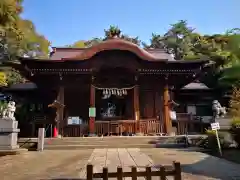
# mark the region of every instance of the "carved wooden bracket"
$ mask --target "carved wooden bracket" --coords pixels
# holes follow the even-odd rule
[[[48,107],[52,108],[61,109],[59,108],[64,108],[65,106],[66,105],[62,104],[56,100],[54,102],[48,105]]]

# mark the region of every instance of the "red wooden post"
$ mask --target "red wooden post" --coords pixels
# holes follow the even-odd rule
[[[57,107],[56,112],[56,124],[53,129],[53,137],[58,137],[59,134],[63,135],[61,131],[59,131],[63,129],[62,128],[64,117],[64,108],[62,107]],[[64,87],[62,86],[60,86],[58,92],[57,100],[59,103],[64,104]]]
[[[164,104],[164,123],[165,131],[167,134],[171,133],[172,123],[170,118],[169,103],[169,92],[168,85],[165,85],[164,90],[163,96]]]
[[[90,90],[90,108],[95,108],[95,89],[93,85],[91,85]],[[89,117],[89,133],[93,135],[94,133],[95,135],[95,117]]]
[[[135,131],[135,133],[139,133],[140,131],[140,121],[139,123],[140,117],[139,102],[139,88],[140,87],[136,86],[134,88],[134,118],[136,122]]]

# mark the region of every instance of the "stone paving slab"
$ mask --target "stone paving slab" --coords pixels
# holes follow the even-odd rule
[[[89,163],[94,164],[94,172],[101,172],[103,166],[109,167],[109,171],[116,171],[117,166],[122,166],[124,171],[129,171],[131,166],[137,166],[138,170],[143,170],[145,166],[151,166],[157,170],[162,165],[172,166],[172,162],[176,160],[181,163],[183,172],[182,174],[183,180],[240,180],[240,165],[231,162],[207,155],[207,154],[196,152],[189,152],[182,150],[166,149],[148,148],[150,149],[128,148],[115,148],[111,149],[105,148],[107,149],[83,150],[74,150],[68,151],[62,150],[54,151],[32,152],[26,152],[28,153],[12,156],[8,156],[0,157],[0,171],[1,179],[6,180],[37,180],[41,179],[46,180],[64,178],[69,179],[73,178],[77,179],[78,178],[85,179],[86,173],[85,169],[88,162]],[[141,180],[145,178],[138,178]]]
[[[54,151],[32,152],[28,152],[24,154],[12,156],[6,156],[0,157],[0,171],[1,179],[6,180],[37,180],[43,179],[66,178],[79,178],[79,174],[86,165],[89,158],[93,150],[80,150],[74,151],[76,150],[68,151],[61,150],[59,151]]]
[[[226,160],[211,156],[207,154],[199,152],[190,152],[185,149],[178,150],[176,149],[159,149],[154,148],[150,149],[141,149],[142,152],[146,154],[153,159],[155,166],[166,165],[171,165],[173,161],[180,161],[182,168],[182,176],[184,180],[236,180],[240,180],[240,165],[231,162]]]

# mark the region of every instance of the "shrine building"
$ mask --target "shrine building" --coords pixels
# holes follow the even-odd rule
[[[17,70],[27,79],[36,85],[34,91],[29,92],[24,96],[41,105],[41,110],[42,124],[52,124],[54,129],[62,136],[105,135],[142,134],[169,134],[175,131],[173,125],[178,131],[180,127],[170,118],[170,114],[174,97],[173,91],[177,90],[192,82],[202,74],[208,66],[209,60],[175,60],[172,56],[161,49],[144,49],[130,42],[118,38],[107,40],[88,48],[53,48],[49,59],[36,59],[23,57],[19,58],[20,63],[16,64],[12,63],[11,66]],[[55,108],[48,107],[55,103],[60,104],[59,107],[53,105]],[[49,109],[54,109],[54,115],[48,112]]]

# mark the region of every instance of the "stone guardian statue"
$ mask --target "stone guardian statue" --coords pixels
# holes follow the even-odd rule
[[[214,100],[212,103],[212,107],[213,115],[214,118],[224,117],[224,116],[226,113],[226,108],[221,106],[221,105],[218,100]]]
[[[10,120],[15,120],[14,114],[16,110],[15,102],[13,101],[9,101],[6,108],[3,110],[3,115],[2,113],[3,118],[12,119]]]

